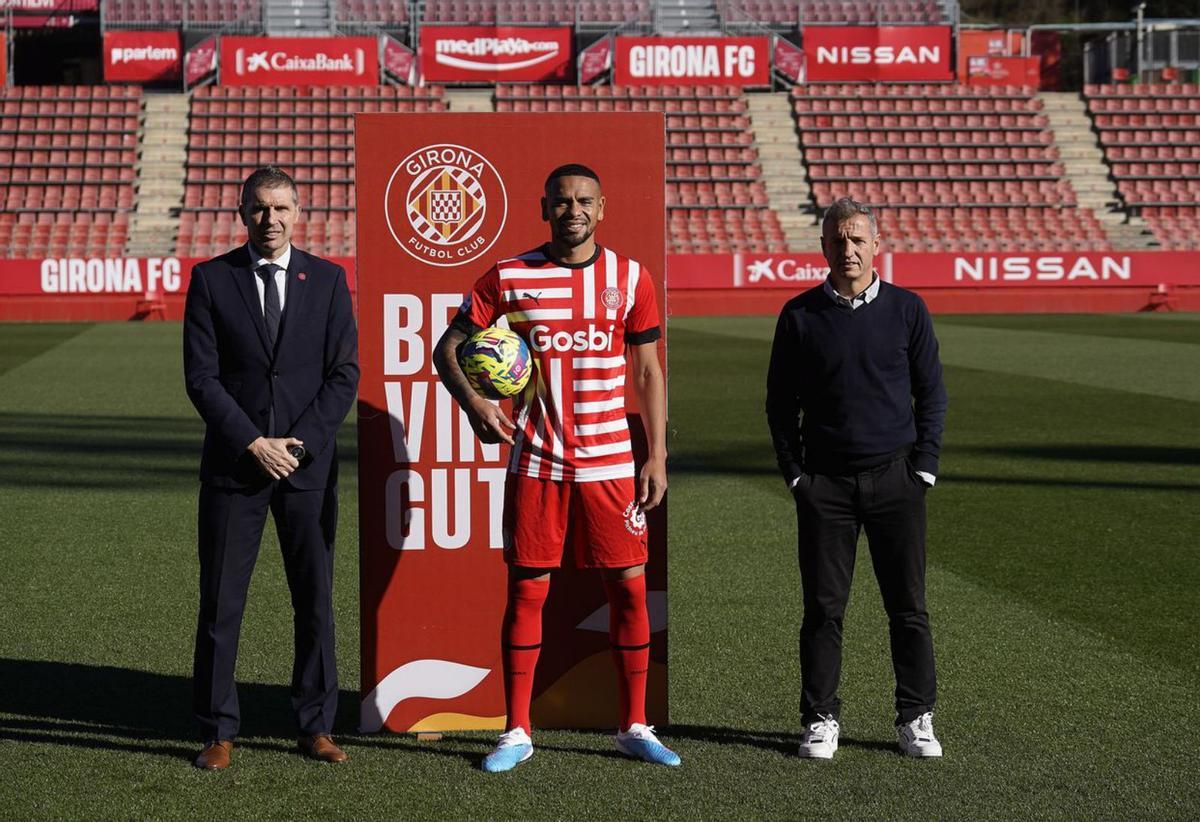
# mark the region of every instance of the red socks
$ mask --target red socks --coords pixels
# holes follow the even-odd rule
[[[604,586],[610,605],[610,643],[617,674],[620,702],[621,731],[627,731],[633,723],[645,724],[645,704],[650,645],[650,628],[646,602],[646,578],[644,574],[630,579],[604,580]]]
[[[506,731],[519,727],[531,733],[530,707],[535,671],[542,641],[542,609],[549,591],[549,580],[516,579],[509,582],[507,605],[503,621],[501,638],[507,721]]]

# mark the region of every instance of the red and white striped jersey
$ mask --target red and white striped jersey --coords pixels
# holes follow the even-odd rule
[[[586,264],[561,264],[548,259],[545,246],[497,263],[477,281],[461,307],[454,325],[466,330],[495,325],[501,318],[526,341],[536,365],[535,378],[514,402],[516,432],[509,467],[510,472],[546,479],[583,482],[635,476],[625,409],[626,345],[654,342],[661,336],[655,291],[648,272],[638,262],[601,246]]]

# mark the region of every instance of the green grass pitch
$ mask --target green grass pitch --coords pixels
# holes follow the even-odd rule
[[[845,632],[843,744],[834,762],[799,761],[797,630],[800,616],[792,510],[770,450],[761,402],[772,318],[674,319],[670,335],[671,521],[671,726],[659,730],[685,761],[679,770],[625,761],[599,733],[540,732],[536,757],[511,774],[488,776],[476,768],[493,737],[465,732],[427,743],[402,735],[355,736],[358,645],[356,472],[344,470],[336,597],[343,695],[340,738],[353,757],[346,767],[317,766],[294,755],[286,685],[290,671],[290,615],[278,549],[269,527],[246,613],[238,672],[246,727],[231,771],[207,775],[187,765],[196,748],[189,713],[189,670],[196,603],[195,476],[202,427],[183,394],[178,324],[0,325],[0,707],[1,817],[290,819],[324,813],[343,819],[510,818],[1161,819],[1200,815],[1200,557],[1200,316],[937,316],[951,406],[939,483],[930,493],[929,596],[941,684],[937,728],[947,751],[944,761],[908,761],[895,753],[885,621],[863,545]],[[353,424],[342,430],[345,459],[355,459]]]

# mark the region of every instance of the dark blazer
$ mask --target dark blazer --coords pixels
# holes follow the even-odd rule
[[[238,488],[264,484],[268,479],[246,448],[259,436],[293,436],[303,441],[307,454],[300,467],[285,482],[297,490],[314,490],[336,485],[335,432],[352,406],[360,374],[357,362],[357,333],[344,269],[293,247],[288,268],[284,308],[275,349],[271,349],[248,250],[245,245],[193,267],[186,303],[183,334],[184,366],[187,394],[207,425],[200,469],[200,481],[219,487]],[[273,406],[276,431],[267,430]]]

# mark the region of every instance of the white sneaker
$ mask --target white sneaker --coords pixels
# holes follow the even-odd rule
[[[931,712],[927,712],[912,721],[898,726],[899,746],[902,754],[913,757],[939,757],[943,755],[942,747],[934,733]]]
[[[660,742],[655,735],[653,726],[635,723],[626,731],[617,733],[614,739],[617,748],[624,754],[650,763],[676,767],[682,763],[680,757]]]
[[[838,721],[831,716],[819,716],[818,721],[809,724],[803,734],[798,753],[801,758],[832,759],[838,747],[838,740],[840,727]]]

